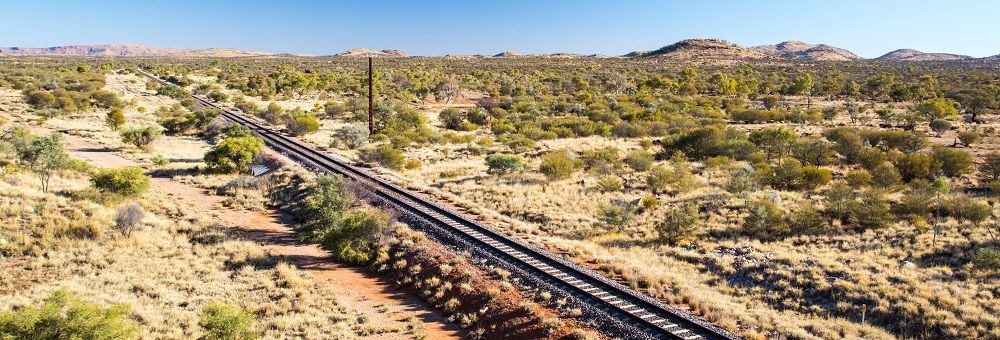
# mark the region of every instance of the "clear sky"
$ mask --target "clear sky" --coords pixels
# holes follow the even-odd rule
[[[322,55],[359,47],[402,50],[412,55],[493,54],[512,49],[524,53],[567,52],[572,53],[618,55],[637,50],[651,50],[687,38],[719,38],[747,46],[798,40],[844,47],[864,57],[875,57],[898,48],[912,48],[924,51],[966,54],[978,57],[1000,54],[1000,1],[977,0],[863,0],[731,1],[607,0],[385,1],[190,1],[186,0],[78,1],[5,1],[0,8],[0,46],[43,47],[76,44],[140,44],[188,48],[227,47],[252,50]]]

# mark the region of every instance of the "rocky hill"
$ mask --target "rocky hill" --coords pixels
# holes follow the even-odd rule
[[[160,47],[147,45],[134,45],[126,44],[124,45],[72,45],[41,48],[19,47],[0,47],[0,56],[75,56],[108,57],[158,56],[179,56],[212,57],[262,56],[274,54],[273,53],[248,51],[228,48],[190,49]]]
[[[515,51],[506,51],[493,55],[493,57],[520,57],[524,55],[519,52]]]
[[[974,59],[969,56],[944,53],[927,53],[912,49],[898,49],[876,58],[876,60],[889,61],[943,61],[966,60]]]
[[[845,49],[840,48],[824,44],[809,44],[799,41],[787,41],[774,45],[766,45],[753,47],[752,49],[770,56],[789,59],[828,61],[861,60],[862,58],[851,52]]]
[[[350,57],[364,57],[368,56],[385,57],[407,57],[408,55],[404,52],[396,49],[376,50],[365,48],[356,48],[335,54],[335,56]]]
[[[674,59],[709,59],[730,60],[753,59],[765,59],[769,56],[761,52],[743,47],[724,40],[716,39],[687,39],[661,48],[650,52],[634,52],[625,56],[630,57],[658,57]]]

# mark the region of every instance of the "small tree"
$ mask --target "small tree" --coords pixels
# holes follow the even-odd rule
[[[73,163],[62,143],[62,137],[58,134],[54,133],[48,136],[38,136],[28,138],[28,142],[17,149],[17,151],[20,162],[37,174],[41,182],[43,192],[48,192],[49,186],[49,182],[52,176],[72,167]]]
[[[949,121],[942,119],[935,119],[928,124],[930,128],[937,136],[941,136],[942,133],[950,129],[952,125]]]
[[[205,338],[211,340],[248,340],[257,338],[257,333],[253,330],[254,316],[250,311],[217,302],[211,302],[204,307],[203,311],[203,315],[199,324],[205,331]]]
[[[492,174],[508,174],[519,170],[523,168],[523,160],[520,156],[514,155],[505,155],[502,154],[498,155],[490,155],[486,157],[485,162],[488,168],[488,172]]]
[[[246,167],[250,165],[254,159],[260,152],[263,147],[263,141],[255,137],[227,137],[220,143],[205,154],[204,159],[209,168],[226,173],[245,171]]]
[[[114,131],[118,131],[119,128],[125,124],[126,120],[123,110],[117,107],[110,110],[105,117],[105,121],[106,125]]]
[[[671,208],[666,213],[663,221],[657,224],[656,228],[661,240],[674,245],[685,242],[696,236],[702,225],[697,205],[689,202],[680,206]]]
[[[145,215],[144,209],[138,204],[133,202],[118,208],[116,211],[115,220],[115,228],[126,237],[130,237],[133,232],[141,229]]]
[[[150,178],[144,174],[141,168],[137,167],[126,167],[114,169],[102,169],[92,176],[90,180],[93,186],[97,189],[103,192],[112,193],[129,197],[133,197],[138,196],[144,193],[149,189],[151,182]]]
[[[140,149],[144,150],[148,150],[150,144],[163,135],[157,128],[150,126],[146,127],[136,128],[123,130],[120,134],[124,143],[131,144]]]
[[[852,188],[847,185],[846,183],[838,181],[831,185],[829,189],[825,193],[826,197],[825,202],[826,211],[843,221],[848,215],[850,211],[850,207],[851,203],[855,197]]]

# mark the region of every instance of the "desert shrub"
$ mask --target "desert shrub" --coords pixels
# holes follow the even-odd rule
[[[367,147],[359,151],[359,156],[362,161],[370,163],[376,163],[393,170],[401,170],[405,164],[405,158],[400,150],[389,144],[381,144],[373,147]]]
[[[803,201],[793,210],[788,215],[788,223],[791,230],[795,232],[816,232],[825,229],[828,225],[827,219],[818,212],[813,205],[808,202]]]
[[[945,214],[957,220],[967,221],[976,225],[980,224],[987,220],[991,215],[992,211],[991,207],[984,202],[973,198],[963,194],[958,194],[950,197],[942,202],[942,209]]]
[[[91,93],[91,97],[97,107],[108,109],[120,105],[120,102],[116,94],[112,92],[104,90],[96,90]]]
[[[599,225],[609,230],[621,232],[629,228],[634,220],[635,214],[635,210],[633,207],[622,204],[602,204],[598,207],[597,218]]]
[[[982,164],[980,164],[978,169],[983,180],[988,182],[1000,180],[1000,153],[993,152],[985,156]]]
[[[520,156],[499,154],[500,155],[490,155],[485,158],[485,162],[488,168],[488,172],[492,174],[506,174],[518,171],[524,167],[524,161]]]
[[[782,236],[790,231],[790,228],[786,222],[785,214],[772,199],[765,198],[762,198],[748,202],[746,207],[748,215],[744,218],[743,225],[743,230],[748,234],[761,239],[771,239]]]
[[[150,178],[144,174],[141,168],[137,167],[122,167],[124,168],[101,169],[91,177],[90,181],[93,187],[103,192],[116,194],[128,197],[133,197],[141,195],[149,189],[151,182]]]
[[[969,256],[970,261],[977,269],[994,270],[1000,270],[1000,249],[993,247],[984,247],[972,251]]]
[[[403,168],[409,170],[419,169],[422,165],[421,161],[417,159],[406,159],[403,164]]]
[[[980,140],[980,135],[974,131],[963,131],[958,133],[958,137],[959,141],[964,145],[968,147]]]
[[[659,203],[655,196],[649,195],[644,195],[640,200],[640,204],[644,210],[648,210],[653,208],[659,205]]]
[[[850,204],[849,213],[849,218],[851,222],[867,229],[874,229],[888,227],[893,221],[893,216],[891,212],[889,203],[883,192],[879,190],[868,190],[861,193],[860,197],[855,201]]]
[[[940,136],[940,134],[950,129],[952,125],[949,121],[942,119],[935,119],[929,123],[930,129]]]
[[[836,154],[828,142],[820,138],[814,137],[803,137],[797,139],[792,146],[791,153],[793,156],[804,164],[809,165],[822,166],[832,164],[836,159]]]
[[[871,171],[877,166],[885,162],[886,158],[884,152],[877,148],[873,147],[862,147],[858,152],[856,159],[857,163],[865,169]]]
[[[893,160],[893,164],[899,172],[904,181],[909,182],[919,178],[928,178],[940,169],[940,166],[931,155],[923,154],[905,154]]]
[[[170,162],[167,158],[160,154],[156,154],[152,159],[152,164],[158,167],[167,166]]]
[[[130,237],[133,232],[141,229],[145,215],[144,209],[138,203],[130,203],[116,209],[115,220],[115,229],[127,237]]]
[[[140,335],[140,328],[138,323],[128,318],[131,309],[125,305],[116,305],[106,308],[84,301],[63,289],[54,292],[42,302],[41,306],[25,308],[0,314],[0,338],[7,339],[138,339]]]
[[[658,193],[666,190],[671,182],[674,173],[668,168],[661,166],[655,166],[648,171],[646,178],[647,187],[653,194]]]
[[[263,141],[255,137],[227,137],[205,154],[204,159],[209,168],[224,173],[231,173],[245,171],[247,166],[251,164],[255,157],[259,154],[263,147]]]
[[[155,113],[159,124],[164,127],[167,134],[185,134],[194,131],[200,131],[204,129],[217,117],[221,115],[221,111],[217,109],[210,109],[188,110],[180,105],[176,105],[160,107]]]
[[[919,190],[910,189],[903,193],[896,204],[892,204],[892,212],[899,216],[927,216],[931,208],[934,201],[934,194],[925,190]]]
[[[697,205],[689,202],[680,206],[674,207],[668,210],[664,216],[664,220],[656,224],[656,229],[659,235],[661,241],[676,245],[688,241],[696,236],[701,227],[701,218],[700,218]]]
[[[871,172],[871,183],[877,187],[888,188],[895,186],[901,183],[901,176],[898,170],[891,163],[884,162],[874,168]]]
[[[607,176],[602,176],[597,180],[596,185],[598,189],[603,192],[613,192],[621,190],[623,186],[621,179],[616,176],[612,175],[605,175]]]
[[[730,174],[730,177],[725,186],[726,190],[732,193],[751,192],[759,189],[760,184],[756,176],[754,176],[754,167],[746,166],[733,169]]]
[[[624,159],[624,163],[628,166],[635,171],[640,172],[649,170],[651,168],[654,158],[652,154],[646,151],[642,150],[636,150],[629,153]]]
[[[334,138],[340,141],[344,145],[350,149],[356,149],[362,147],[368,141],[369,135],[368,127],[356,124],[351,124],[340,128],[334,134]]]
[[[759,152],[759,147],[750,142],[744,132],[732,128],[724,129],[715,126],[711,126],[703,128],[695,129],[679,135],[664,143],[664,155],[671,155],[678,150],[696,161],[718,156],[726,156],[739,160],[748,160]]]
[[[605,174],[614,172],[621,169],[622,165],[617,148],[611,146],[603,148],[589,151],[583,154],[583,158],[586,169],[587,169],[593,173]]]
[[[853,187],[859,188],[871,185],[872,183],[873,177],[869,171],[864,169],[857,169],[848,172],[845,176],[845,179],[848,184]]]
[[[274,102],[271,102],[264,110],[257,113],[261,118],[273,124],[280,122],[282,118],[284,118],[285,111],[281,106]]]
[[[571,152],[567,150],[556,150],[548,153],[543,156],[538,170],[550,180],[557,180],[569,178],[574,172],[582,166],[582,162]]]
[[[780,163],[773,167],[773,176],[770,176],[770,184],[778,188],[791,189],[796,188],[802,177],[803,173],[801,164],[798,160],[792,159],[785,159]]]
[[[973,161],[972,157],[968,152],[961,150],[944,147],[938,147],[933,150],[933,160],[940,166],[940,170],[948,177],[957,177],[967,173],[972,170]]]
[[[123,142],[129,144],[131,144],[140,149],[146,150],[150,144],[162,136],[162,133],[157,128],[150,126],[145,127],[122,130],[120,134]]]
[[[522,134],[513,134],[499,138],[498,141],[510,148],[512,152],[519,153],[526,152],[534,149],[535,141]]]
[[[323,246],[330,251],[340,261],[354,265],[362,265],[369,264],[374,258],[378,249],[379,237],[388,229],[389,217],[380,210],[366,209],[345,212],[337,222],[329,227],[322,242]]]
[[[832,174],[830,170],[810,165],[802,167],[801,173],[802,172],[798,187],[804,189],[812,190],[829,182],[832,178]]]
[[[105,123],[112,131],[116,131],[120,128],[125,124],[126,120],[124,113],[122,109],[116,107],[111,110],[106,114],[105,119]]]
[[[208,98],[216,102],[223,102],[229,99],[229,95],[217,90],[212,91],[208,93]]]
[[[27,103],[38,109],[51,107],[55,104],[56,100],[55,96],[51,93],[42,89],[36,89],[34,90],[28,91],[25,95]]]
[[[311,114],[300,114],[295,116],[288,118],[286,122],[286,127],[290,134],[294,136],[300,136],[318,131],[320,124],[317,118]]]
[[[349,190],[347,185],[340,176],[323,176],[317,178],[315,182],[307,189],[305,198],[301,203],[302,210],[301,215],[304,222],[295,229],[303,239],[314,242],[319,242],[326,238],[326,234],[332,226],[338,224],[345,212],[352,207],[356,199],[354,193]]]
[[[823,193],[825,194],[824,203],[826,211],[836,217],[842,220],[848,216],[850,211],[850,206],[855,197],[853,189],[849,184],[840,181],[836,181]]]
[[[257,332],[253,330],[253,325],[255,321],[254,315],[249,311],[233,306],[217,302],[210,302],[203,309],[203,314],[199,323],[205,333],[205,339],[212,340],[242,340],[255,339],[258,337]]]

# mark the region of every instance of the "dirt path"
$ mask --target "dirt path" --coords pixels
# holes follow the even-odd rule
[[[204,189],[165,178],[153,178],[152,189],[183,202],[195,210],[202,211],[228,226],[237,228],[250,239],[262,244],[269,253],[323,280],[328,281],[336,293],[338,301],[358,313],[358,317],[364,317],[373,320],[390,319],[384,325],[391,328],[395,322],[400,328],[412,323],[407,319],[416,318],[420,320],[413,333],[431,339],[459,339],[463,334],[459,328],[449,323],[438,313],[428,308],[419,300],[395,289],[387,282],[365,269],[348,267],[335,262],[330,254],[315,245],[299,243],[295,238],[289,225],[290,215],[270,209],[263,211],[248,211],[225,208],[220,204],[224,197],[213,195]],[[111,150],[74,136],[67,136],[67,147],[73,157],[84,159],[96,165],[107,167],[116,167],[136,165],[134,161],[122,157]],[[375,335],[366,338],[398,338],[401,333],[388,333],[381,335]]]

